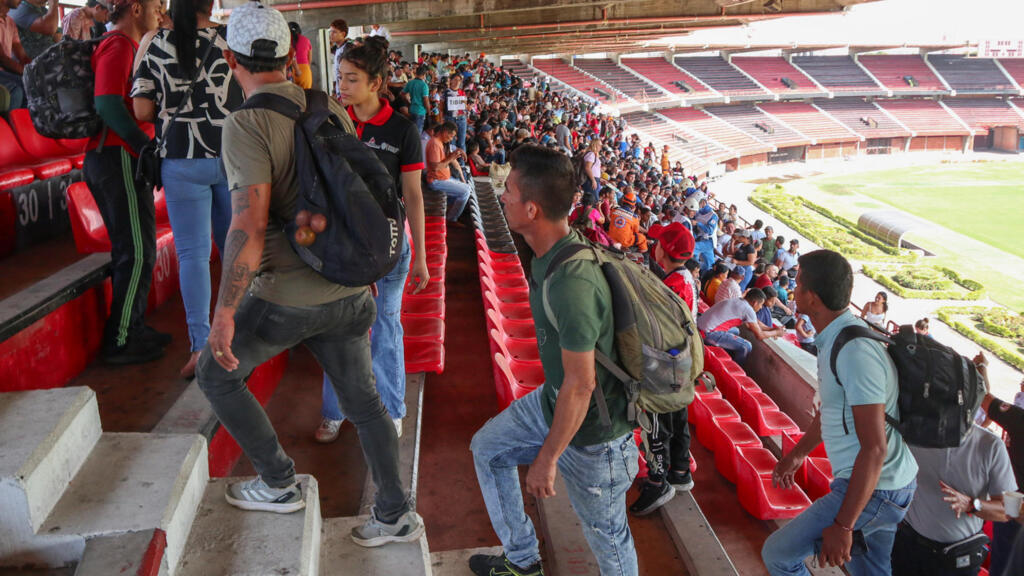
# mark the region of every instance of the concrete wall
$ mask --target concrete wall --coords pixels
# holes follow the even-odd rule
[[[1015,127],[997,127],[992,129],[993,135],[993,149],[1012,152],[1018,152],[1019,130]]]
[[[773,339],[758,342],[752,334],[741,328],[741,334],[753,343],[753,350],[744,367],[747,373],[801,429],[807,429],[813,419],[818,389],[816,357],[785,340]]]

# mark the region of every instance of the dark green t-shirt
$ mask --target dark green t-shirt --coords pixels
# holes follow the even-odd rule
[[[582,237],[575,230],[558,242],[542,257],[533,259],[531,266],[532,286],[530,304],[536,327],[537,339],[546,380],[541,392],[541,401],[545,419],[548,425],[552,423],[557,395],[565,376],[561,358],[562,349],[574,352],[586,352],[597,348],[616,361],[611,293],[601,271],[592,261],[575,261],[562,266],[552,275],[548,294],[549,304],[558,323],[557,331],[548,321],[542,301],[541,290],[549,263],[561,248],[572,243],[583,243]],[[608,405],[611,427],[602,426],[593,397],[586,418],[570,444],[578,447],[607,442],[628,433],[632,428],[626,417],[627,401],[621,384],[601,366],[596,365],[597,383],[602,389]]]

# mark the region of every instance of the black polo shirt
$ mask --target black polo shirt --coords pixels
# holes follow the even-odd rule
[[[1014,471],[1018,486],[1018,490],[1024,490],[1024,410],[1013,404],[1005,402],[999,399],[993,399],[989,406],[988,413],[989,418],[1002,427],[1007,433],[1009,442],[1007,447],[1009,452],[1012,467]]]
[[[394,112],[387,100],[381,99],[382,107],[376,115],[365,122],[361,122],[356,116],[352,106],[347,107],[347,111],[356,128],[358,137],[373,150],[392,176],[401,196],[401,173],[422,170],[425,166],[419,133],[416,127],[410,120]]]

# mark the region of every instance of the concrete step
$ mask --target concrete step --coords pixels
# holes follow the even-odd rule
[[[244,478],[217,479],[208,483],[181,559],[176,568],[176,576],[245,575],[270,575],[317,576],[321,549],[321,525],[320,504],[317,481],[311,476],[299,475],[297,479],[302,487],[306,501],[306,509],[291,514],[245,511],[229,505],[225,498],[225,490],[228,484]],[[348,574],[332,570],[324,574]]]
[[[92,537],[155,529],[162,530],[166,536],[165,560],[168,567],[175,566],[180,555],[208,479],[207,449],[205,440],[200,435],[175,435],[120,433],[104,433],[38,532],[47,537],[65,535]]]
[[[351,530],[365,522],[369,516],[360,516],[330,519],[324,520],[323,533],[323,546],[320,559],[323,575],[362,575],[431,576],[431,559],[425,534],[416,541],[407,543],[393,543],[375,548],[364,548],[354,543],[350,536]]]
[[[555,481],[555,496],[537,500],[540,519],[540,529],[544,539],[545,548],[542,552],[546,573],[550,576],[600,576],[600,570],[596,560],[584,536],[581,523],[572,507],[563,478],[559,472]]]
[[[419,452],[421,431],[422,404],[425,376],[422,372],[407,375],[406,392],[405,401],[407,413],[403,421],[403,433],[399,440],[400,475],[404,486],[415,502],[418,480]],[[360,515],[368,515],[376,494],[376,488],[368,471],[365,479],[362,499],[360,509]]]
[[[47,566],[61,566],[78,560],[84,547],[84,540],[77,536],[55,536],[40,540],[35,535],[89,455],[102,433],[95,393],[91,389],[83,387],[64,388],[0,394],[0,520],[0,564],[17,565],[27,562]]]
[[[164,534],[161,530],[156,529],[88,539],[85,550],[74,576],[105,576],[122,574],[129,575],[156,575],[163,565],[163,557],[166,542]]]
[[[737,571],[699,506],[690,492],[677,492],[677,495],[660,509],[663,519],[686,566],[690,576],[723,576],[738,575]]]
[[[502,554],[503,550],[501,546],[487,547],[455,550],[430,553],[433,576],[474,576],[468,567],[469,558],[474,555],[479,554],[495,555]]]

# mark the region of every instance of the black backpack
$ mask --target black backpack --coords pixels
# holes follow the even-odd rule
[[[77,139],[95,136],[100,133],[103,123],[94,106],[95,75],[91,63],[92,53],[110,34],[89,40],[66,39],[48,48],[24,68],[23,81],[27,104],[33,124],[38,132],[45,137],[56,139]]]
[[[293,218],[283,224],[287,237],[302,260],[331,282],[346,286],[366,286],[380,279],[394,268],[402,251],[405,238],[405,212],[392,177],[375,153],[356,137],[346,132],[341,121],[329,110],[327,93],[317,90],[306,90],[307,107],[304,111],[289,98],[269,93],[253,94],[240,109],[268,109],[295,120],[295,160],[300,190],[295,211],[326,216],[326,226],[311,243],[300,243],[295,236],[300,227]]]
[[[985,382],[972,361],[957,353],[951,348],[939,343],[929,336],[917,334],[911,325],[901,325],[899,332],[891,337],[865,325],[852,325],[840,330],[831,349],[830,366],[838,384],[842,386],[836,371],[838,354],[849,341],[858,338],[867,338],[884,343],[897,369],[899,392],[898,404],[900,416],[898,420],[887,414],[886,421],[897,430],[909,444],[922,447],[935,448],[957,447],[973,424],[974,416],[985,394]],[[844,432],[850,433],[844,417]]]

